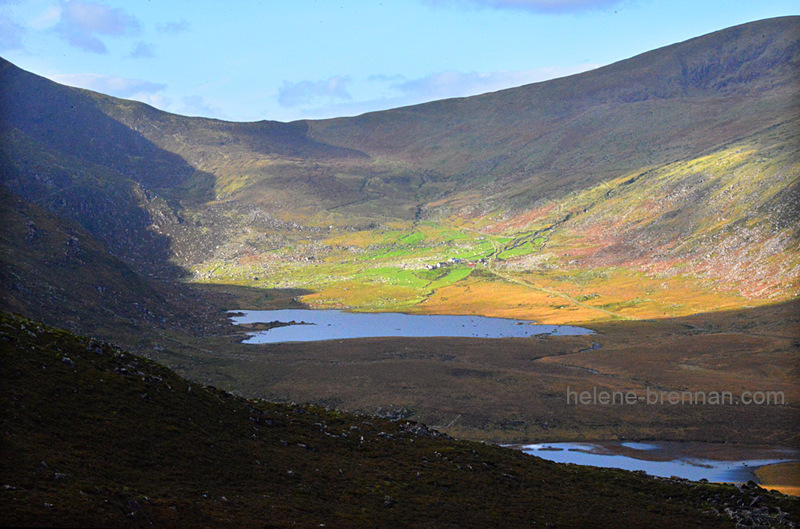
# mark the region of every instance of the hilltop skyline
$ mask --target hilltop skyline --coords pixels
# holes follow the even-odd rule
[[[322,3],[309,0],[289,4],[241,2],[236,9],[211,3],[154,5],[120,1],[113,2],[31,0],[5,3],[0,9],[0,54],[21,67],[61,83],[140,101],[170,112],[238,121],[315,119],[352,115],[452,97],[463,97],[569,75],[618,61],[642,52],[749,21],[798,13],[798,2],[782,0],[734,5],[721,2],[671,2],[667,5],[645,0],[518,1],[496,0],[447,1]]]

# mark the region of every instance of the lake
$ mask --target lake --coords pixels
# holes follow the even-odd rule
[[[575,326],[557,325],[539,325],[530,321],[474,316],[428,315],[413,315],[398,313],[358,313],[335,310],[284,309],[263,311],[255,310],[229,311],[229,315],[235,325],[281,322],[291,324],[253,332],[243,343],[254,344],[376,337],[466,337],[489,338],[527,337],[538,335],[578,335],[593,334],[591,330]]]
[[[725,445],[705,443],[657,442],[638,443],[634,442],[609,442],[605,443],[542,443],[512,446],[535,456],[555,462],[614,468],[635,471],[643,471],[653,476],[670,477],[675,476],[695,481],[706,479],[711,482],[742,483],[752,480],[759,481],[753,472],[759,467],[771,464],[800,460],[800,451],[788,448],[760,447],[729,447]]]

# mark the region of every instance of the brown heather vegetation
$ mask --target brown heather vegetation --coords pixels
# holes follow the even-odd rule
[[[504,442],[578,440],[650,439],[800,446],[800,392],[798,388],[797,335],[800,318],[797,301],[744,310],[699,314],[690,317],[643,321],[615,321],[587,325],[597,333],[589,336],[544,336],[516,339],[426,338],[376,338],[297,343],[249,345],[233,343],[231,337],[207,338],[202,345],[228,354],[192,366],[184,362],[173,364],[191,377],[226,381],[226,386],[240,393],[282,401],[309,402],[367,414],[402,412],[403,416],[434,426],[455,437]],[[647,387],[661,391],[733,391],[737,396],[744,391],[777,391],[785,395],[785,405],[686,405],[576,406],[567,404],[566,388],[577,390],[635,391],[644,395]],[[238,303],[232,298],[228,303],[234,308],[264,308],[245,293]],[[248,291],[227,286],[229,292]]]
[[[735,521],[756,511],[776,526],[788,526],[800,513],[800,501],[755,487],[690,483],[616,470],[557,465],[511,449],[450,439],[413,422],[343,413],[309,405],[286,405],[244,399],[181,379],[165,368],[109,345],[4,314],[0,318],[0,371],[5,385],[0,400],[3,456],[1,464],[0,519],[4,526],[167,526],[352,527],[356,526],[465,527],[551,526],[566,527],[733,527]]]
[[[6,525],[318,525],[504,526],[530,524],[681,527],[732,524],[757,493],[767,498],[774,526],[779,507],[797,515],[797,503],[754,489],[681,484],[620,472],[558,467],[492,446],[447,440],[415,425],[370,417],[377,414],[432,424],[453,436],[474,441],[653,439],[799,446],[800,248],[798,183],[800,132],[800,16],[747,23],[582,74],[490,94],[322,121],[235,123],[167,114],[146,105],[52,83],[0,59],[0,292],[3,310],[93,338],[85,339],[4,315],[3,491],[0,515]],[[390,338],[249,346],[225,318],[226,308],[337,307],[355,310],[488,315],[584,325],[596,331],[592,336],[495,340]],[[783,405],[572,406],[565,403],[567,389],[783,392]],[[298,406],[244,400],[197,384],[211,385],[249,397],[310,403]],[[183,379],[146,360],[98,343],[100,338],[174,369]],[[797,467],[765,470],[766,479],[783,482]]]

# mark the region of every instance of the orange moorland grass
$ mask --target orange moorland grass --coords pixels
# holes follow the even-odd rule
[[[590,309],[570,304],[560,297],[549,293],[535,290],[523,285],[505,281],[486,281],[471,279],[438,290],[424,302],[414,307],[412,312],[474,315],[508,318],[531,319],[544,324],[555,324],[580,321],[594,321],[606,315]]]
[[[598,272],[590,270],[577,270],[519,274],[499,272],[493,277],[485,274],[473,275],[453,285],[438,289],[423,302],[406,310],[419,313],[472,314],[497,317],[528,319],[547,324],[582,324],[623,319],[653,319],[765,304],[725,292],[716,292],[689,278],[677,276],[661,278],[647,276],[643,273],[617,269],[603,269]]]
[[[755,471],[756,476],[761,480],[760,486],[768,490],[776,490],[785,494],[796,496],[800,496],[800,462],[792,462],[765,466],[760,468]]]
[[[714,289],[695,278],[675,275],[658,277],[620,268],[603,268],[596,277],[591,270],[580,269],[523,276],[527,280],[531,280],[544,287],[548,287],[578,299],[587,298],[583,303],[587,306],[607,309],[621,316],[636,319],[650,319],[684,315],[701,312],[714,311],[764,304],[769,300],[752,300],[733,293]]]
[[[367,283],[362,283],[354,281],[344,281],[322,287],[318,292],[304,296],[302,300],[312,306],[326,308],[339,308],[343,307],[354,308],[379,308],[383,304],[388,304],[391,309],[405,302],[410,304],[415,302],[419,297],[418,292],[411,288],[394,285],[386,285]]]

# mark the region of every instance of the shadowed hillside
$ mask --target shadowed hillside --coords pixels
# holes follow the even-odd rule
[[[280,405],[244,399],[190,383],[154,363],[106,344],[5,314],[0,317],[0,374],[4,382],[0,420],[4,456],[0,468],[4,485],[0,498],[0,521],[7,526],[262,526],[273,527],[308,526],[505,527],[511,526],[610,527],[734,527],[734,520],[788,527],[799,513],[797,500],[751,486],[739,487],[650,478],[638,473],[553,464],[511,449],[453,440],[416,423],[340,413],[313,406]]]
[[[0,218],[3,228],[0,234],[0,283],[2,287],[4,307],[77,332],[98,336],[114,337],[117,342],[135,343],[143,338],[142,326],[154,332],[172,329],[200,335],[219,331],[224,321],[218,310],[189,288],[171,283],[155,282],[138,274],[123,261],[110,254],[106,247],[76,222],[61,218],[0,188]]]

